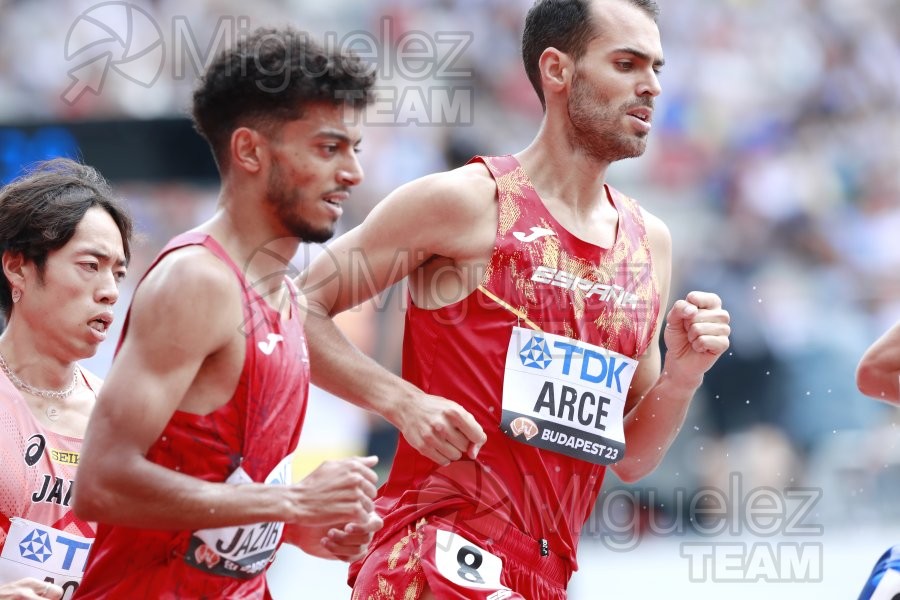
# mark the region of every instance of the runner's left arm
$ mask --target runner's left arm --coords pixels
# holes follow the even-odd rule
[[[661,359],[658,340],[663,321],[659,318],[653,340],[640,361],[628,396],[624,428],[627,447],[625,458],[610,468],[625,482],[634,482],[652,472],[660,463],[680,430],[694,394],[703,381],[703,375],[729,347],[730,318],[717,294],[694,291],[675,303],[666,316],[664,334],[667,351],[665,363],[660,373]],[[660,305],[666,307],[671,280],[671,239],[667,227],[658,219],[646,214],[652,256],[660,286]]]

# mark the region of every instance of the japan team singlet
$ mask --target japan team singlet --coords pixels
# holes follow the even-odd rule
[[[21,393],[5,375],[0,374],[0,584],[28,577],[50,581],[64,588],[64,600],[72,597],[80,582],[95,533],[95,525],[78,518],[71,509],[71,491],[80,456],[82,439],[53,432],[45,427],[35,418]],[[100,384],[99,380],[81,371],[90,388],[96,392]]]
[[[374,553],[382,541],[394,539],[424,517],[453,523],[467,536],[494,537],[488,543],[503,545],[503,532],[496,531],[499,522],[534,540],[534,553],[557,554],[574,571],[578,536],[600,490],[606,465],[619,461],[628,453],[623,428],[624,401],[638,361],[653,340],[660,300],[642,215],[638,204],[607,185],[607,198],[619,214],[615,240],[611,248],[600,248],[575,237],[554,220],[514,156],[474,158],[486,165],[496,182],[499,217],[494,250],[479,287],[464,300],[436,310],[424,310],[411,303],[407,313],[403,353],[403,377],[426,392],[454,400],[475,416],[489,438],[475,462],[464,458],[443,468],[420,454],[401,438],[392,470],[376,501],[386,525],[371,544]],[[351,566],[351,584],[362,563]],[[390,557],[403,550],[395,547]]]
[[[148,453],[148,460],[178,472],[212,482],[264,482],[272,484],[290,483],[290,454],[296,447],[306,408],[309,379],[308,353],[294,291],[290,320],[284,320],[248,283],[239,268],[212,237],[195,231],[176,237],[165,247],[151,269],[169,252],[190,245],[202,245],[231,268],[242,285],[244,323],[234,323],[246,337],[246,355],[238,385],[228,404],[205,416],[177,411]],[[281,540],[282,523],[263,523],[246,526],[194,531],[168,531],[130,528],[99,524],[94,547],[77,598],[167,599],[200,598],[259,599],[269,597],[264,574]],[[121,339],[127,334],[127,319]]]

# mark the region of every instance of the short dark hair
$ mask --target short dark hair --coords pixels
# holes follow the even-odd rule
[[[49,253],[64,247],[74,235],[77,227],[89,209],[98,205],[112,217],[120,232],[127,262],[131,256],[132,219],[118,200],[114,196],[108,183],[94,168],[66,158],[58,158],[35,164],[29,171],[0,189],[0,257],[7,251],[21,254],[37,266],[39,274],[43,274]],[[0,277],[0,309],[8,321],[12,308],[11,285],[5,275]]]
[[[539,59],[546,48],[553,47],[571,56],[576,60],[580,59],[586,51],[588,43],[595,35],[595,23],[591,16],[591,0],[537,0],[527,14],[522,39],[522,54],[526,73],[544,108],[546,104],[541,82]],[[659,14],[659,8],[654,0],[624,0],[643,10],[655,21]]]
[[[221,171],[226,169],[231,134],[239,127],[268,128],[277,135],[276,126],[286,121],[302,118],[305,106],[311,103],[324,102],[362,107],[374,100],[375,69],[351,53],[325,49],[305,32],[285,27],[280,29],[260,28],[217,55],[199,81],[194,91],[192,112],[195,128],[208,142]]]

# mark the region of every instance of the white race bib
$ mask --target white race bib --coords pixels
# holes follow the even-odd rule
[[[268,522],[264,523],[200,530],[193,532],[185,559],[188,564],[209,573],[241,579],[250,579],[260,574],[272,560],[281,538],[284,527],[284,522]],[[283,459],[267,477],[265,483],[269,485],[290,485],[291,479],[293,453]],[[232,484],[252,483],[252,480],[242,468],[238,467],[225,482]]]
[[[81,581],[93,539],[79,536],[22,518],[13,517],[4,547],[0,556],[0,584],[28,577],[51,582],[64,588],[64,599],[71,598]]]
[[[514,327],[508,348],[503,385],[501,428],[506,435],[520,442],[596,464],[607,465],[621,460],[625,455],[624,410],[628,391],[638,363],[633,359],[593,345],[562,336]]]

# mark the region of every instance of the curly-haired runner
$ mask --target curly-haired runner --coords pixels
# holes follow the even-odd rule
[[[328,52],[303,33],[288,29],[262,29],[216,57],[194,93],[194,117],[198,130],[208,139],[223,178],[218,211],[209,221],[169,242],[145,276],[135,294],[116,357],[87,432],[74,503],[79,516],[101,522],[78,598],[267,598],[265,571],[282,538],[316,555],[349,560],[361,554],[381,521],[373,512],[375,458],[328,462],[298,483],[290,482],[290,453],[295,449],[305,413],[309,368],[299,295],[282,273],[302,242],[328,240],[351,189],[363,179],[356,153],[360,138],[358,113],[369,100],[374,78],[354,57]]]

